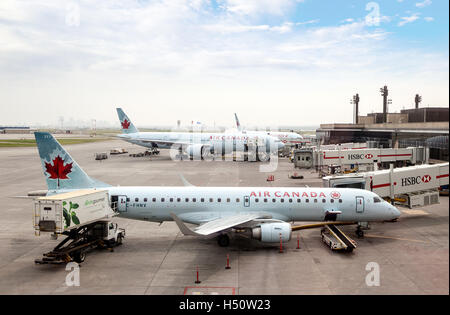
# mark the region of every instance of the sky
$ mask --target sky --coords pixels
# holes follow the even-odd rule
[[[391,113],[413,107],[415,93],[423,96],[422,106],[448,107],[449,103],[449,57],[448,53],[449,23],[449,2],[445,0],[393,0],[373,1],[327,0],[112,0],[105,1],[75,0],[0,0],[0,125],[58,125],[62,116],[65,122],[89,123],[93,119],[102,124],[119,127],[115,107],[122,107],[137,126],[163,126],[199,121],[207,125],[233,126],[235,111],[243,125],[275,126],[352,122],[353,105],[349,101],[356,92],[360,94],[360,115],[382,111],[381,87],[388,84]]]

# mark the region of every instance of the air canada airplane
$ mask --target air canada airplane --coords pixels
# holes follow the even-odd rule
[[[175,149],[188,154],[191,159],[203,159],[210,154],[219,154],[223,155],[234,152],[247,152],[254,150],[256,160],[261,160],[265,161],[270,160],[271,153],[276,153],[285,146],[278,138],[265,134],[260,134],[248,135],[241,133],[216,133],[194,132],[141,132],[136,128],[128,117],[121,108],[116,108],[123,133],[117,136],[120,138],[131,143],[150,148]]]
[[[229,234],[233,232],[246,233],[252,238],[265,242],[289,241],[293,230],[289,221],[313,221],[366,222],[392,220],[400,217],[400,212],[393,206],[372,192],[360,189],[340,188],[261,187],[209,187],[187,186],[174,187],[146,186],[112,186],[89,177],[56,140],[51,134],[44,132],[34,132],[48,188],[47,195],[88,188],[107,190],[109,195],[111,207],[123,218],[156,222],[175,221],[183,234],[205,237],[217,237],[219,245],[226,247],[229,243]],[[189,228],[185,223],[196,224],[196,228]],[[48,172],[55,169],[59,172]]]
[[[243,130],[236,113],[234,114],[235,118],[237,130],[241,132],[248,135],[269,135],[277,138],[285,144],[288,145],[297,145],[305,142],[302,136],[294,132],[269,131],[251,131]]]

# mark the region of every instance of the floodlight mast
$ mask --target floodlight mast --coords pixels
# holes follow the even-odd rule
[[[383,123],[386,123],[387,121],[387,114],[388,108],[387,110],[388,100],[387,98],[388,94],[388,89],[386,85],[382,88],[380,88],[380,92],[383,97]]]
[[[355,124],[358,124],[359,106],[359,102],[360,100],[358,92],[355,96],[354,94],[353,97],[350,101],[350,104],[354,104],[355,105],[354,110],[354,119],[353,119]]]
[[[419,107],[419,105],[422,101],[422,96],[421,96],[418,94],[416,94],[415,97],[415,109],[418,109]]]

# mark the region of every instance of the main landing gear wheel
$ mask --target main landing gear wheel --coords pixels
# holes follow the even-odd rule
[[[228,246],[230,242],[229,237],[227,234],[223,234],[219,235],[217,239],[218,245],[222,247],[226,247]]]
[[[117,237],[117,238],[116,242],[118,246],[121,245],[122,245],[123,241],[122,235],[120,233]]]
[[[75,262],[80,263],[84,262],[86,257],[86,252],[82,251],[79,251],[74,254],[73,259]]]
[[[364,231],[360,228],[358,227],[355,232],[358,238],[363,238],[364,236]]]
[[[266,162],[270,161],[270,154],[267,154],[269,153],[263,151],[259,152],[258,148],[256,151],[256,160],[259,162]]]

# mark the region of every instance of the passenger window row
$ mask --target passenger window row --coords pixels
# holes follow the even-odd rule
[[[174,202],[176,199],[176,202],[181,202],[181,199],[183,198],[160,198],[158,201],[163,202],[167,201],[166,200],[166,199],[170,202]],[[184,201],[187,202],[197,202],[197,198],[191,198],[193,199],[188,198],[184,198]],[[228,198],[224,199],[224,202],[230,203],[231,202],[231,198]],[[222,198],[216,198],[216,202],[222,202]],[[206,198],[200,198],[199,201],[201,202],[205,202]],[[151,201],[153,202],[157,202],[157,199],[158,198],[152,198]],[[148,198],[143,198],[143,202],[148,202]],[[209,198],[209,202],[214,202],[214,198]],[[134,200],[135,202],[139,202],[139,198],[136,197]],[[236,202],[238,203],[240,202],[240,198],[236,198]],[[127,198],[127,202],[130,202],[130,198]]]
[[[295,200],[291,198],[290,198],[286,200],[288,201],[287,202],[291,203],[295,202]],[[296,201],[298,203],[302,203],[301,198],[297,198]],[[279,199],[281,203],[284,203],[286,199],[282,198],[280,199]],[[262,201],[266,203],[268,202],[268,199],[266,198],[265,197]],[[259,198],[255,198],[254,200],[257,204],[259,202]],[[272,198],[272,202],[274,203],[278,200],[276,198]],[[307,203],[311,202],[309,201],[311,200],[307,198],[307,199],[303,200]],[[321,199],[322,204],[323,203],[326,203],[326,199]],[[335,199],[330,199],[330,203],[334,203],[335,201]],[[316,203],[318,202],[318,199],[313,199],[315,204]],[[339,199],[338,202],[341,203],[343,202],[342,199]]]
[[[197,202],[197,198],[185,198],[184,201],[189,203],[190,199],[193,202]],[[296,202],[293,200],[295,199],[290,198],[286,200],[290,203]],[[175,198],[168,198],[169,203],[170,202],[174,202]],[[262,201],[266,204],[268,202],[268,198],[264,198]],[[219,203],[222,202],[222,198],[218,198],[215,200]],[[298,203],[302,203],[301,198],[297,198],[296,201]],[[281,203],[284,203],[286,199],[282,198],[280,199],[279,199]],[[166,198],[160,198],[160,202],[165,202]],[[199,202],[205,202],[205,198],[200,198]],[[310,199],[306,198],[304,201],[305,203],[309,203]],[[259,202],[259,198],[255,198],[254,200],[257,204]],[[226,198],[227,203],[231,202],[231,198]],[[274,198],[271,200],[274,204],[277,200],[278,199]],[[147,202],[149,198],[143,198],[143,202]],[[157,202],[157,198],[152,198],[152,202]],[[176,202],[181,202],[181,198],[176,198]],[[214,198],[209,198],[209,202],[214,202]],[[318,199],[313,199],[313,203],[318,203]],[[321,199],[321,203],[326,203],[326,199]],[[334,203],[336,199],[330,199],[330,203]],[[236,202],[238,203],[240,202],[240,198],[236,198]],[[338,199],[339,204],[340,203],[344,202],[343,201],[342,199]],[[135,202],[139,202],[139,198],[135,198]],[[127,202],[130,202],[130,198],[127,198]],[[375,200],[375,202],[379,202],[381,201]]]

